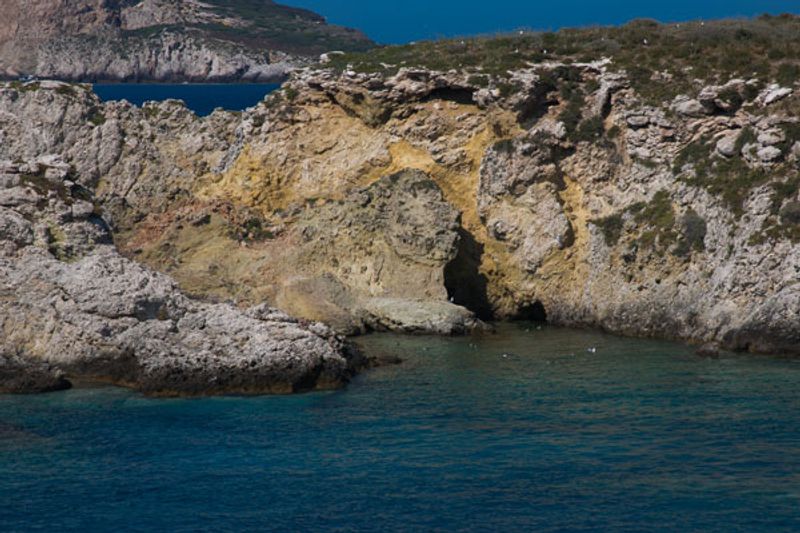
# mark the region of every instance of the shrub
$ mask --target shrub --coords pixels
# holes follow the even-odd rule
[[[472,74],[474,75],[469,76],[468,80],[467,80],[470,85],[478,87],[484,88],[488,87],[489,83],[489,77],[485,75],[478,75]]]
[[[795,175],[782,182],[776,182],[772,183],[773,192],[771,197],[772,203],[772,214],[777,215],[781,207],[786,200],[796,196],[800,187],[800,175]]]
[[[781,219],[784,223],[792,224],[796,225],[800,224],[800,202],[794,201],[788,203],[782,208],[780,213]]]
[[[675,221],[674,212],[668,192],[664,189],[656,193],[651,201],[635,214],[635,219],[637,223],[646,223],[657,228],[664,229],[671,229],[674,225]]]
[[[289,102],[293,102],[297,97],[299,93],[298,92],[295,88],[291,87],[286,87],[283,91],[286,98]]]
[[[604,127],[602,118],[599,115],[585,120],[580,123],[573,136],[573,140],[576,142],[591,142],[601,138],[604,132]]]
[[[730,87],[720,92],[718,96],[723,101],[727,103],[731,107],[732,111],[736,111],[741,107],[744,102],[741,94],[734,87]]]
[[[100,109],[96,108],[92,108],[89,113],[88,121],[95,126],[100,126],[102,125],[107,121],[105,116]]]
[[[674,253],[678,256],[685,257],[689,255],[692,251],[701,251],[705,250],[705,239],[707,232],[707,224],[705,220],[691,208],[683,216],[681,221],[682,231],[682,235],[678,242]]]
[[[69,97],[74,97],[77,93],[72,85],[62,85],[57,88],[56,91],[58,94]]]
[[[509,139],[504,139],[495,143],[493,147],[495,151],[500,153],[507,154],[514,154],[515,150],[514,142]]]
[[[775,77],[776,82],[785,86],[793,86],[800,78],[800,65],[784,63],[778,67]]]
[[[642,232],[639,240],[640,246],[654,248],[657,244],[661,247],[668,247],[676,240],[675,223],[675,215],[670,197],[666,190],[661,190],[654,195],[650,202],[643,204],[635,204],[628,209],[634,213],[634,220],[648,229]]]
[[[592,221],[601,231],[604,237],[605,243],[610,247],[616,245],[621,237],[624,224],[623,218],[620,214],[616,214],[610,216]]]
[[[735,143],[735,147],[736,155],[740,155],[742,150],[746,145],[751,144],[757,141],[757,136],[754,130],[751,126],[745,126],[740,133]]]

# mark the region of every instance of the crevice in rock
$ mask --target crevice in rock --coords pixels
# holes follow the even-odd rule
[[[534,97],[527,100],[520,106],[517,117],[518,124],[524,129],[529,130],[543,117],[548,114],[550,108],[559,104],[558,99],[547,99],[545,95],[535,95]]]
[[[480,272],[481,259],[484,251],[484,246],[475,240],[474,236],[463,228],[459,228],[459,246],[457,256],[445,266],[444,276],[445,286],[451,301],[470,310],[481,320],[491,320],[493,316],[493,310],[489,300],[487,291],[488,281],[485,275]]]
[[[547,322],[547,312],[542,302],[538,300],[530,304],[521,307],[518,311],[514,318],[520,321]]]
[[[475,103],[473,97],[475,90],[470,88],[448,87],[436,89],[429,93],[423,100],[425,102],[435,101],[439,100],[452,102],[465,105],[474,105]]]

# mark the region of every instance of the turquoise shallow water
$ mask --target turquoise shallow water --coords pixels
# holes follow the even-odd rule
[[[121,389],[96,388],[32,397],[0,397],[0,531],[662,531],[797,531],[800,527],[800,360],[734,355],[705,360],[679,344],[618,338],[597,333],[515,324],[480,339],[376,335],[361,340],[371,352],[402,355],[405,364],[364,373],[347,390],[288,397],[151,400]]]

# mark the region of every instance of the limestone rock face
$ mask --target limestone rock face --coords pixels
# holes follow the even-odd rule
[[[106,222],[95,212],[92,193],[57,171],[62,164],[59,157],[46,157],[44,163],[3,164],[5,183],[0,219],[0,392],[45,392],[70,386],[65,376],[124,384],[151,394],[180,395],[285,393],[342,386],[358,366],[357,358],[331,330],[320,324],[304,325],[282,313],[260,305],[245,312],[228,304],[201,303],[185,296],[170,278],[126,259],[115,250]]]
[[[23,394],[53,392],[70,388],[70,382],[64,378],[62,372],[45,363],[18,356],[0,354],[0,394]]]
[[[598,327],[621,334],[681,339],[758,352],[798,352],[799,207],[797,91],[766,106],[751,81],[697,82],[694,91],[667,104],[647,101],[608,63],[544,63],[514,72],[511,90],[487,75],[478,82],[466,72],[401,69],[395,74],[310,69],[294,73],[283,89],[241,114],[218,112],[201,120],[174,101],[138,108],[120,103],[102,104],[81,86],[5,86],[0,92],[0,164],[0,206],[5,209],[0,227],[8,249],[30,248],[47,241],[48,233],[20,209],[32,196],[19,182],[32,164],[54,179],[70,167],[66,180],[90,192],[122,255],[168,275],[183,291],[214,301],[235,301],[241,309],[264,304],[310,321],[323,321],[342,333],[375,329],[454,333],[476,328],[478,318],[545,318],[556,324]],[[67,258],[93,252],[83,242],[100,239],[85,222],[57,239],[53,252]],[[90,217],[87,205],[74,202],[62,216]]]
[[[548,256],[570,244],[572,229],[558,194],[559,187],[563,180],[557,161],[559,141],[545,133],[537,132],[531,136],[497,144],[488,150],[482,162],[478,195],[478,210],[492,238],[506,244],[516,264],[521,270],[534,274]]]
[[[276,301],[284,310],[304,316],[312,312],[315,319],[334,324],[339,330],[356,331],[366,328],[438,333],[462,333],[470,330],[476,323],[468,311],[448,302],[444,279],[445,266],[455,258],[458,250],[458,213],[444,200],[438,185],[422,172],[411,170],[386,176],[367,188],[355,190],[341,202],[331,203],[301,216],[288,240],[296,244],[271,266],[272,274],[282,285]]]

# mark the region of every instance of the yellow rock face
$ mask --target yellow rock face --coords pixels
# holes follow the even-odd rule
[[[325,100],[291,108],[291,119],[251,136],[230,168],[219,174],[208,174],[200,181],[195,194],[196,200],[206,203],[223,201],[255,210],[268,219],[288,213],[288,227],[297,219],[297,214],[331,202],[341,201],[351,191],[368,186],[384,176],[407,169],[424,171],[441,189],[446,200],[460,212],[462,224],[487,251],[482,256],[481,272],[496,283],[509,275],[503,269],[508,250],[489,238],[477,212],[476,199],[481,161],[487,149],[501,138],[519,131],[512,114],[499,110],[489,113],[472,105],[436,102],[414,104],[410,119],[394,119],[372,128],[339,106]],[[320,318],[313,302],[302,303],[294,274],[313,258],[287,257],[284,240],[242,246],[239,242],[219,236],[225,228],[211,225],[200,229],[185,230],[164,240],[186,244],[169,250],[169,260],[159,251],[146,253],[141,257],[147,262],[166,266],[175,277],[191,289],[219,297],[241,297],[247,300],[273,295],[294,313],[309,318]],[[330,269],[349,284],[361,287],[360,292],[387,295],[383,287],[372,287],[337,268]],[[427,297],[443,300],[447,298],[440,270],[435,279],[423,283],[429,287],[438,284],[439,290]],[[346,253],[353,269],[361,268],[357,254]],[[375,269],[368,260],[364,270]],[[350,248],[357,251],[358,243],[351,243]]]

